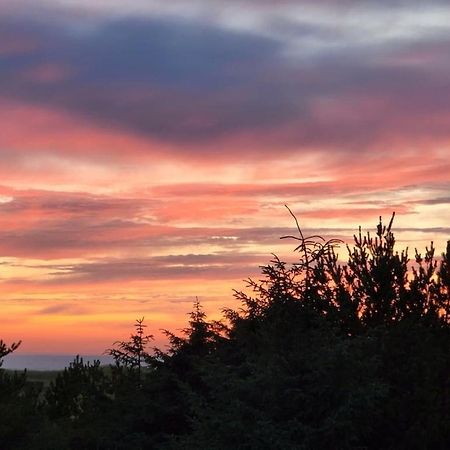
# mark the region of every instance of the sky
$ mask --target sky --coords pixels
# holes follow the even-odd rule
[[[177,330],[186,326],[188,312],[197,296],[211,318],[219,318],[222,306],[237,306],[232,290],[245,288],[244,278],[259,276],[260,266],[270,262],[272,252],[295,262],[294,243],[278,239],[296,230],[285,204],[293,210],[304,230],[349,242],[359,226],[372,231],[381,215],[387,221],[394,210],[399,248],[422,249],[433,239],[439,254],[450,235],[450,7],[446,1],[224,0],[1,0],[0,11],[0,338],[9,341],[22,339],[21,353],[67,353],[100,354],[116,340],[127,338],[136,319],[144,316],[149,330],[162,346],[162,329]],[[345,259],[345,246],[338,252]]]

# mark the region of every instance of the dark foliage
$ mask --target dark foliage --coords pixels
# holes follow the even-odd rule
[[[143,368],[152,364],[153,358],[147,351],[147,348],[153,337],[152,335],[145,335],[145,329],[144,318],[136,319],[135,330],[136,328],[135,334],[132,334],[129,341],[119,341],[115,342],[115,348],[109,349],[106,353],[113,357],[115,362],[116,368],[127,369],[131,374],[135,372],[139,381],[141,378],[141,373]]]
[[[108,369],[76,359],[39,397],[27,383],[25,374],[12,376],[0,371],[1,417],[0,435],[5,448],[69,449],[450,449],[450,261],[450,243],[442,257],[436,257],[433,245],[410,260],[407,250],[397,253],[392,228],[393,217],[387,227],[379,222],[375,235],[358,233],[349,247],[347,264],[340,263],[336,251],[340,242],[316,236],[304,236],[297,222],[298,235],[285,237],[296,240],[299,260],[291,266],[275,257],[262,271],[262,280],[248,280],[248,289],[234,293],[243,305],[240,310],[225,310],[222,322],[209,322],[200,304],[196,301],[187,326],[180,337],[168,331],[169,349],[148,351],[152,336],[146,335],[143,319],[138,320],[129,341],[119,342],[109,352],[117,363]],[[12,349],[0,342],[0,357]],[[25,434],[18,431],[25,421],[29,424]]]
[[[5,450],[10,449],[18,449],[27,448],[31,430],[36,427],[39,420],[36,414],[38,410],[38,403],[39,387],[26,382],[26,372],[20,373],[15,372],[11,373],[2,369],[3,357],[15,351],[20,346],[20,341],[9,346],[0,339],[0,432],[1,442],[0,447]]]

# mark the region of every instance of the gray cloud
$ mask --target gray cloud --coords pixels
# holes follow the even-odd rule
[[[171,255],[159,257],[135,258],[101,258],[84,263],[69,265],[60,265],[20,266],[29,268],[37,267],[47,269],[52,278],[42,281],[43,284],[69,284],[82,282],[97,283],[125,280],[171,280],[194,279],[232,279],[242,277],[243,273],[250,275],[259,272],[258,268],[262,260],[262,255],[256,254],[218,253],[220,254],[201,254]],[[49,313],[60,312],[59,306]]]
[[[450,95],[447,88],[447,70],[433,71],[433,64],[448,62],[449,39],[447,29],[428,27],[429,33],[407,34],[393,43],[373,40],[345,20],[341,26],[305,19],[299,22],[284,15],[279,18],[272,9],[273,17],[266,14],[274,30],[283,30],[284,35],[263,35],[257,30],[232,30],[205,19],[191,22],[159,17],[116,19],[92,24],[83,28],[81,19],[75,16],[70,19],[71,27],[57,26],[58,21],[27,18],[3,19],[1,29],[10,42],[24,41],[37,42],[37,47],[2,58],[3,75],[0,84],[0,95],[76,114],[101,127],[109,127],[183,144],[184,152],[200,152],[205,148],[214,153],[211,146],[215,139],[253,132],[261,153],[277,143],[284,143],[291,147],[315,146],[351,151],[361,151],[399,137],[413,141],[422,138],[439,139],[448,135],[448,128],[441,118],[450,112]],[[321,8],[333,8],[332,1]],[[354,33],[361,35],[361,40],[355,39]]]
[[[80,315],[89,314],[89,310],[83,307],[76,303],[58,303],[41,309],[36,313],[39,315],[56,315],[61,314]]]
[[[439,198],[435,198],[425,199],[413,201],[414,204],[429,205],[443,205],[450,204],[450,197],[437,197]]]

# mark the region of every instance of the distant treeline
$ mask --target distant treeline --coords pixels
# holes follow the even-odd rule
[[[36,449],[54,450],[75,449],[271,449],[450,449],[450,243],[442,257],[435,257],[433,245],[410,260],[406,251],[395,252],[392,221],[386,228],[380,221],[375,236],[358,234],[348,250],[348,263],[339,263],[335,249],[339,242],[316,236],[304,236],[300,228],[294,237],[299,262],[289,265],[276,258],[263,268],[261,281],[249,280],[247,290],[234,293],[243,305],[239,310],[224,309],[222,321],[208,321],[199,303],[195,302],[187,327],[180,336],[167,332],[170,345],[167,352],[152,348],[152,336],[147,334],[143,319],[138,319],[129,341],[115,343],[109,351],[116,364],[106,369],[78,358],[47,387],[27,379],[27,372],[14,374],[0,369],[0,447],[5,450]],[[0,358],[16,348],[0,342]]]

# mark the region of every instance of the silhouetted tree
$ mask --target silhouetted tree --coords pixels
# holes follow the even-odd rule
[[[348,263],[342,266],[335,251],[337,241],[327,241],[319,236],[305,237],[298,226],[299,236],[291,236],[298,241],[299,262],[290,266],[276,258],[262,269],[264,278],[258,281],[249,280],[248,286],[252,292],[236,292],[236,297],[244,304],[241,311],[226,310],[225,314],[230,322],[227,344],[215,352],[218,357],[203,379],[208,381],[208,398],[203,397],[192,414],[195,419],[192,433],[175,441],[174,448],[315,448],[446,448],[450,443],[448,427],[449,412],[450,348],[448,313],[448,273],[449,249],[440,263],[435,259],[433,245],[428,249],[424,258],[416,254],[416,267],[409,271],[407,251],[396,252],[392,230],[393,216],[387,228],[380,220],[375,237],[355,235],[353,248],[348,247]]]
[[[26,371],[22,372],[15,371],[13,372],[2,369],[3,358],[17,349],[22,342],[19,341],[8,346],[4,341],[0,340],[0,435],[1,441],[0,448],[7,450],[15,450],[27,448],[27,440],[31,434],[31,430],[38,428],[41,422],[39,415],[36,413],[38,409],[38,397],[40,391],[38,387],[27,382],[27,375]]]
[[[153,363],[153,357],[148,352],[147,348],[149,344],[153,339],[153,335],[146,335],[145,332],[146,325],[144,323],[144,316],[140,319],[137,319],[135,325],[136,332],[131,335],[129,341],[117,341],[113,344],[118,347],[107,350],[106,353],[113,357],[117,367],[123,367],[134,372],[136,370],[138,380],[141,380],[142,367],[147,367]]]
[[[72,363],[51,382],[46,392],[46,400],[50,416],[57,418],[64,417],[74,421],[86,416],[94,416],[100,409],[103,402],[108,402],[108,379],[98,360],[85,363],[81,357],[77,356]]]
[[[20,346],[21,342],[21,341],[16,342],[18,343],[13,343],[9,346],[2,340],[0,340],[0,369],[3,363],[3,358],[9,354],[13,352]]]

